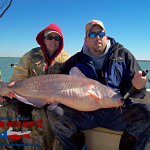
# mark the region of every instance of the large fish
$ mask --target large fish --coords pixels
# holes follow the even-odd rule
[[[71,75],[57,74],[47,75],[43,75],[29,78],[21,80],[10,87],[8,87],[8,83],[0,81],[0,94],[1,96],[5,96],[8,92],[9,91],[14,91],[17,99],[27,104],[32,105],[39,108],[47,104],[48,103],[61,103],[69,107],[82,111],[91,111],[96,110],[102,108],[118,107],[122,105],[121,101],[121,97],[112,89],[102,84],[97,81],[85,77],[79,69],[75,67],[73,67],[70,72]]]

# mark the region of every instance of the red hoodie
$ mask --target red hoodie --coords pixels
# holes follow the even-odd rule
[[[53,60],[56,58],[63,49],[64,45],[64,40],[61,30],[56,24],[53,23],[51,24],[44,29],[40,32],[37,34],[36,40],[37,42],[41,47],[48,62],[50,64],[52,61]],[[61,35],[62,39],[59,47],[57,51],[55,56],[53,58],[49,59],[46,53],[46,47],[43,41],[44,31],[46,30],[52,30],[56,31]]]

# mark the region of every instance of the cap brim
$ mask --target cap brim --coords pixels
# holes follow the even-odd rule
[[[50,31],[44,34],[45,38],[48,34],[53,33],[57,33],[60,37],[61,35],[56,31]]]

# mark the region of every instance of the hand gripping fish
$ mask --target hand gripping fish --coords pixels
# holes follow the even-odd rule
[[[59,74],[43,75],[29,78],[21,80],[10,87],[8,87],[8,83],[0,81],[0,95],[5,97],[9,90],[10,91],[14,91],[17,99],[27,104],[32,105],[39,108],[47,104],[48,103],[52,104],[53,103],[61,103],[69,107],[82,111],[91,111],[96,110],[102,108],[118,107],[122,105],[121,98],[114,90],[92,79],[85,77],[83,73],[82,73],[78,68],[74,67],[70,70],[70,75]]]

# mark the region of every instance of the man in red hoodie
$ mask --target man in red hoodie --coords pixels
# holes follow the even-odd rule
[[[61,30],[56,24],[52,23],[40,32],[37,35],[36,40],[40,47],[37,47],[30,50],[30,51],[23,55],[18,64],[15,68],[13,73],[10,79],[10,82],[15,81],[17,82],[18,79],[22,79],[29,78],[35,76],[49,74],[59,74],[62,69],[66,60],[70,57],[68,53],[63,50],[64,44],[64,39]],[[0,97],[0,101],[4,104],[0,108],[0,117],[14,117],[12,118],[19,117],[29,117],[31,121],[35,121],[42,120],[42,124],[43,128],[38,128],[32,127],[32,129],[31,129],[27,128],[23,128],[24,131],[28,130],[30,131],[32,130],[32,137],[29,141],[24,141],[27,139],[23,138],[23,141],[24,142],[20,141],[22,143],[30,143],[39,144],[39,146],[28,146],[24,147],[24,150],[30,150],[32,147],[32,150],[36,149],[37,150],[48,150],[52,149],[54,140],[54,135],[51,129],[45,112],[46,108],[46,107],[40,108],[42,109],[36,108],[32,106],[27,105],[15,99],[14,93],[12,92],[13,93],[8,93],[7,96],[12,97],[14,97],[12,101],[6,105],[5,105],[7,101],[5,101],[5,98]],[[2,139],[2,143],[6,143],[6,140],[10,143],[15,143],[18,141],[10,140],[6,139]],[[0,127],[0,132],[7,131],[9,127]],[[10,146],[6,148],[12,149],[10,148],[16,149],[16,150],[21,148],[17,147],[14,147]],[[16,131],[21,130],[21,128],[17,128]],[[8,113],[8,111],[10,112],[12,113]]]

